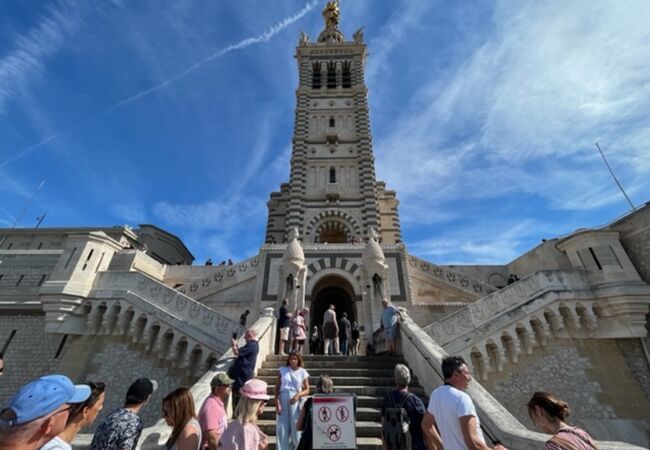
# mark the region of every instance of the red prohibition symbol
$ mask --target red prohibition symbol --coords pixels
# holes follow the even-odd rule
[[[349,417],[349,410],[344,406],[339,406],[336,411],[336,415],[337,419],[341,422],[346,422]]]
[[[323,422],[329,422],[330,419],[332,415],[331,411],[329,407],[321,407],[318,412],[318,416],[322,423]]]
[[[341,430],[339,426],[334,424],[335,425],[330,425],[328,428],[328,437],[330,441],[334,442],[338,441],[341,437]]]

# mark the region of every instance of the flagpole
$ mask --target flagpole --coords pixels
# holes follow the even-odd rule
[[[34,198],[42,188],[45,183],[45,179],[43,179],[39,185],[36,191],[31,195],[26,204],[21,212],[17,217],[11,228],[16,228],[16,227],[22,219],[24,215]]]

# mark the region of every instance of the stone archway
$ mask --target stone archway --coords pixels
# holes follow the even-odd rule
[[[321,330],[323,316],[330,304],[334,304],[337,315],[337,320],[341,318],[343,312],[347,313],[347,317],[351,322],[355,321],[359,322],[359,316],[356,305],[356,299],[353,287],[350,285],[349,281],[342,277],[334,274],[321,278],[314,286],[311,292],[310,299],[310,331],[316,324]]]

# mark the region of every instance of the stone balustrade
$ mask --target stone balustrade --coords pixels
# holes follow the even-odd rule
[[[409,254],[408,259],[409,265],[413,268],[428,276],[439,280],[471,295],[472,298],[479,298],[495,292],[496,288],[490,284],[474,279],[445,267],[433,264]]]
[[[229,348],[232,333],[241,333],[240,325],[200,303],[142,274],[135,272],[104,272],[99,274],[94,287],[89,296],[59,328],[57,333],[123,336],[135,344],[141,345],[144,351],[156,353],[161,360],[166,361],[173,367],[186,370],[191,377],[200,375],[214,362],[216,357]]]
[[[424,328],[427,333],[450,353],[459,354],[472,363],[481,379],[486,381],[490,372],[502,372],[505,363],[517,364],[520,354],[532,354],[535,348],[545,346],[550,339],[570,338],[574,339],[632,337],[641,337],[646,334],[642,318],[650,303],[650,288],[646,285],[619,287],[595,288],[590,285],[583,271],[541,271],[491,294]]]
[[[544,448],[544,443],[550,436],[531,431],[525,427],[478,382],[474,380],[470,384],[467,392],[473,399],[487,441],[499,441],[509,449],[526,450],[535,450]],[[439,345],[403,311],[403,318],[399,324],[399,337],[398,344],[400,352],[413,372],[428,394],[442,383],[441,368],[442,360],[449,354]],[[634,445],[621,442],[598,441],[597,445],[600,450],[640,450],[643,448]]]
[[[233,265],[225,265],[211,266],[214,271],[210,275],[206,276],[199,280],[192,281],[176,288],[180,293],[195,299],[200,299],[238,283],[242,282],[256,276],[259,260],[258,255]]]
[[[217,372],[227,372],[234,362],[235,358],[232,350],[227,350],[221,357],[214,361],[195,384],[190,388],[194,399],[197,412],[210,393],[210,382]],[[266,308],[259,319],[250,327],[257,332],[260,350],[257,358],[256,371],[269,354],[273,354],[275,342],[275,323],[274,312],[272,308]],[[166,425],[165,420],[161,419],[153,426],[143,430],[136,450],[157,450],[161,448],[169,437],[172,429]],[[80,434],[75,439],[72,445],[73,449],[78,450],[86,449],[91,445],[92,435],[88,434]],[[229,403],[228,407],[231,413],[232,407]]]

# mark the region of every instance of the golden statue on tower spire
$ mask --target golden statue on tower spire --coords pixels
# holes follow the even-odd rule
[[[325,8],[322,13],[325,21],[325,28],[338,28],[340,13],[339,4],[339,0],[331,0],[326,4]]]

